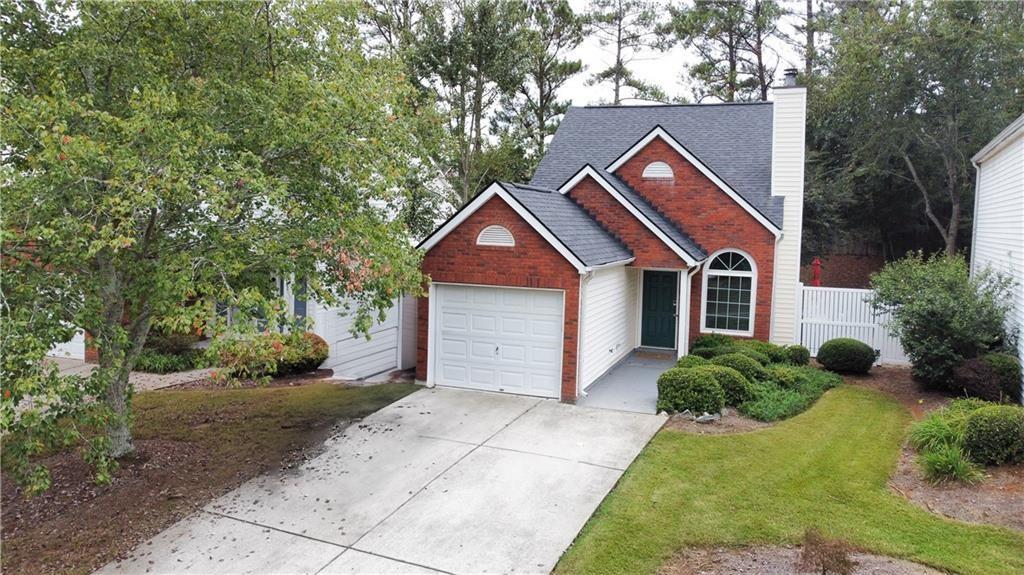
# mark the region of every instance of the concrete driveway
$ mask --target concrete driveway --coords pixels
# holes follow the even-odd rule
[[[323,452],[296,471],[256,478],[138,547],[126,561],[107,565],[100,573],[548,573],[604,497],[663,422],[663,417],[573,406],[535,398],[450,389],[421,390],[381,410],[326,443]]]

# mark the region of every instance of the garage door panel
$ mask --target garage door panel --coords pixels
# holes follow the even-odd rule
[[[562,295],[561,291],[463,286],[440,284],[436,289],[437,312],[441,319],[436,336],[440,342],[437,354],[437,384],[554,397],[558,397],[560,392],[562,351]]]

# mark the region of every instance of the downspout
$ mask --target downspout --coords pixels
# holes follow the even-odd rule
[[[584,330],[583,331],[584,321],[583,299],[585,286],[592,278],[595,271],[589,270],[585,272],[580,272],[580,280],[578,300],[577,342],[576,385],[576,398],[587,397],[586,391],[581,388],[581,366],[583,346]]]

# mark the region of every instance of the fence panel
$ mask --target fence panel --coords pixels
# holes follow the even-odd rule
[[[836,337],[847,337],[859,340],[879,351],[878,363],[903,364],[909,363],[900,343],[888,328],[889,314],[875,314],[867,300],[873,291],[866,289],[856,289],[801,286],[800,336],[802,345],[808,348],[813,356],[817,354],[818,348],[825,342]]]

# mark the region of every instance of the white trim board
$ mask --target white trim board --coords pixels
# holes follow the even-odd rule
[[[660,138],[693,165],[704,175],[767,229],[777,236],[783,231],[769,220],[759,211],[721,179],[709,168],[660,126],[656,126],[655,128],[623,154],[605,168],[609,172],[614,172],[636,154],[656,138]]]
[[[558,189],[559,194],[566,194],[583,180],[587,175],[591,177],[635,218],[639,221],[661,241],[686,263],[689,268],[698,265],[698,261],[688,254],[680,246],[670,239],[648,218],[643,214],[630,202],[626,199],[602,176],[591,166],[587,165]]]

